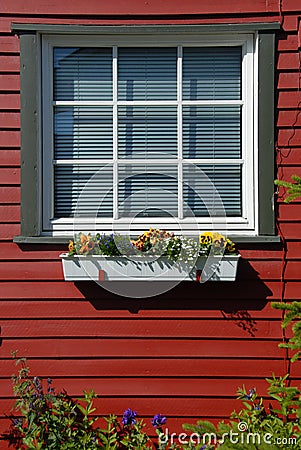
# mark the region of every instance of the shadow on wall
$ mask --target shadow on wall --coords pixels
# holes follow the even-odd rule
[[[147,298],[134,298],[117,295],[94,282],[81,281],[75,282],[75,285],[96,310],[127,310],[133,314],[137,314],[140,310],[178,310],[192,310],[219,310],[225,319],[229,319],[254,338],[257,330],[256,323],[249,311],[262,310],[268,302],[268,297],[272,297],[272,292],[260,278],[251,265],[245,260],[241,260],[239,266],[236,282],[209,282],[202,284],[195,282],[182,282],[176,286],[160,295]],[[105,282],[108,288],[120,292],[125,282]],[[147,282],[126,282],[127,287],[129,283],[134,291],[139,286],[140,290]],[[164,291],[164,283],[168,290],[168,283],[164,282],[158,282]]]

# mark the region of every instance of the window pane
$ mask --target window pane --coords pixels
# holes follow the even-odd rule
[[[135,100],[177,100],[177,48],[120,48],[118,52],[118,99],[130,101]]]
[[[163,158],[177,156],[177,111],[176,107],[159,106],[161,107],[119,107],[118,122],[119,158]]]
[[[112,108],[108,107],[56,107],[54,117],[54,133],[55,159],[70,159],[74,158],[91,159],[97,159],[112,158],[113,154],[113,117]]]
[[[113,201],[112,187],[113,185],[113,172],[111,166],[78,166],[63,165],[55,167],[55,218],[66,217],[100,217],[112,217]]]
[[[241,47],[212,47],[208,48],[183,48],[183,100],[237,100],[241,98]]]
[[[183,154],[184,158],[241,158],[241,113],[240,106],[205,107],[197,106],[183,106]]]
[[[242,215],[241,194],[241,165],[202,165],[196,166],[184,164],[183,177],[184,183],[183,187],[184,201],[190,208],[184,207],[184,216],[209,216],[208,209],[211,213],[221,216],[223,207],[227,216],[235,216],[239,217]],[[208,178],[217,190],[223,205],[221,209],[221,204],[208,179]]]
[[[146,167],[143,165],[121,165],[119,169],[119,191],[118,195],[119,211],[120,217],[157,217],[178,216],[177,203],[177,166],[157,165],[149,165]]]
[[[108,48],[63,48],[54,48],[54,96],[55,100],[112,100],[112,49]]]

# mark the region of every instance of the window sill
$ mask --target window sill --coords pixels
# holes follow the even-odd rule
[[[13,242],[20,244],[62,244],[66,245],[70,239],[74,239],[74,236],[71,235],[69,236],[16,236],[13,238]],[[271,236],[267,235],[257,236],[232,236],[231,233],[228,237],[238,244],[240,243],[245,244],[273,244],[282,242],[280,236]]]

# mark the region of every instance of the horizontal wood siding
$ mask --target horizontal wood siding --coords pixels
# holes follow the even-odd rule
[[[299,0],[237,0],[199,1],[195,0],[166,2],[155,0],[144,2],[138,0],[107,2],[92,0],[38,1],[2,0],[0,15],[0,322],[0,433],[7,429],[13,398],[10,376],[16,370],[10,354],[15,350],[27,357],[34,375],[53,378],[55,388],[67,388],[70,394],[78,396],[85,389],[94,388],[100,396],[96,401],[99,414],[122,413],[129,406],[148,420],[158,412],[168,416],[169,428],[179,432],[182,422],[192,422],[200,418],[219,419],[227,417],[238,404],[235,398],[237,388],[243,384],[248,388],[257,387],[259,394],[266,395],[266,376],[283,374],[287,366],[283,352],[277,345],[282,341],[281,314],[270,307],[271,301],[300,299],[301,285],[301,241],[300,230],[301,202],[286,205],[281,188],[276,204],[279,227],[286,240],[286,255],[281,244],[240,245],[241,260],[237,281],[233,283],[214,283],[202,285],[183,283],[159,297],[147,299],[131,299],[114,296],[93,283],[73,283],[64,281],[58,254],[65,248],[57,245],[16,245],[12,238],[20,232],[20,81],[19,39],[10,32],[11,23],[96,24],[184,24],[266,22],[280,21],[283,27],[277,39],[276,114],[278,140],[275,155],[278,165],[278,177],[287,179],[294,173],[301,174],[300,56],[299,52],[301,37],[299,26],[301,12]],[[300,382],[300,363],[295,363],[292,368],[292,381]]]

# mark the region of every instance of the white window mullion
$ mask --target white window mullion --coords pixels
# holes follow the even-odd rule
[[[258,191],[259,187],[258,185],[259,175],[259,165],[258,157],[259,159],[258,146],[258,128],[259,124],[258,119],[258,90],[255,86],[259,86],[259,82],[258,75],[259,77],[258,56],[259,36],[257,32],[254,41],[254,48],[252,48],[253,60],[253,100],[254,100],[252,105],[253,109],[254,124],[253,143],[253,160],[254,164],[252,178],[254,185],[253,196],[254,194],[254,205],[253,209],[254,219],[254,227],[257,235],[259,232],[259,195]]]
[[[243,161],[242,168],[242,218],[249,218],[250,225],[254,227],[254,208],[257,209],[256,201],[254,197],[254,190],[249,188],[249,186],[254,186],[254,176],[253,172],[254,156],[254,129],[248,125],[254,120],[253,102],[252,100],[254,96],[253,91],[254,87],[253,72],[253,44],[249,39],[242,47],[243,60],[242,61],[242,98],[243,104],[241,113],[242,119],[242,154],[241,156]]]
[[[182,100],[182,104],[185,106],[211,106],[213,105],[218,106],[231,105],[237,106],[245,104],[243,100]],[[153,106],[177,106],[179,100],[168,100],[164,101],[160,100],[131,100],[123,101],[119,100],[118,102],[119,106],[146,106],[144,105]],[[85,100],[59,100],[55,101],[52,101],[53,106],[111,106],[112,102],[107,100],[103,101]]]
[[[182,142],[183,138],[182,133],[182,64],[183,50],[182,46],[178,46],[177,69],[177,100],[178,104],[177,109],[178,131],[178,192],[178,218],[183,220],[183,159]]]
[[[240,164],[244,164],[244,159],[223,158],[221,158],[212,159],[212,158],[207,159],[203,158],[204,159],[198,158],[194,158],[196,159],[183,159],[183,162],[186,163],[191,164],[191,163],[195,164],[212,165],[223,165]]]
[[[90,165],[94,165],[111,164],[113,160],[109,159],[64,159],[56,160],[56,159],[52,161],[54,165]],[[182,161],[183,163],[192,164],[200,164],[208,165],[216,164],[214,165],[239,164],[244,164],[244,159],[235,159],[231,158],[217,159],[187,159],[183,158]],[[150,158],[146,160],[148,164],[168,165],[171,163],[175,163],[179,160],[175,159],[158,159]],[[145,165],[145,159],[134,159],[123,159],[122,162],[123,165]]]
[[[232,106],[236,106],[243,105],[245,101],[241,100],[183,100],[182,103],[185,106]]]
[[[117,46],[114,46],[113,49],[113,218],[118,220],[118,107],[117,103],[118,97],[118,89],[117,81],[118,72],[117,74],[118,68],[117,51]]]
[[[60,100],[58,101],[54,101],[52,102],[53,106],[110,106],[112,105],[112,101],[103,101],[83,100]]]
[[[52,161],[54,165],[97,165],[112,164],[112,159],[58,159],[60,160],[56,159]]]

